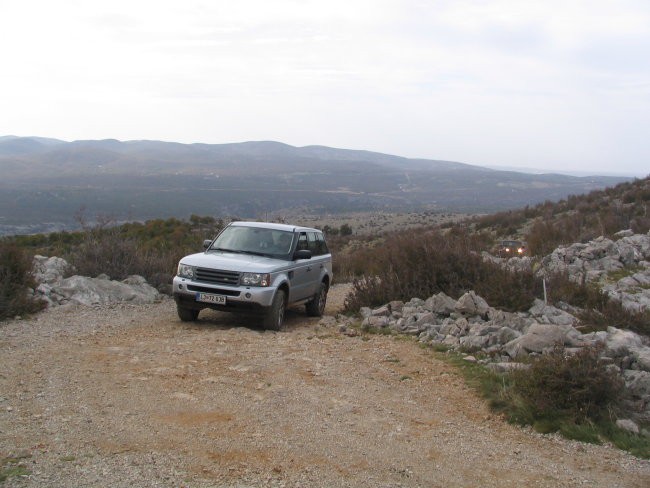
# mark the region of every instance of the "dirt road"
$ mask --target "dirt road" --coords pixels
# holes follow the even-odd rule
[[[288,314],[288,330],[277,333],[257,329],[255,320],[214,312],[203,312],[198,323],[188,324],[178,321],[172,300],[153,305],[48,310],[32,319],[0,323],[0,458],[7,467],[23,466],[27,476],[7,478],[3,486],[222,487],[284,486],[289,487],[645,487],[650,486],[650,464],[610,447],[586,445],[526,431],[496,419],[451,368],[410,340],[385,336],[347,337],[298,311]],[[329,312],[340,306],[342,289],[333,289]]]

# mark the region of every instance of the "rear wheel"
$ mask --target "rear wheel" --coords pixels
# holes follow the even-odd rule
[[[282,290],[278,290],[275,296],[274,296],[272,304],[270,308],[267,312],[264,318],[264,329],[280,331],[283,324],[286,305],[286,293]]]
[[[195,321],[198,317],[199,313],[199,310],[185,308],[177,305],[177,312],[180,319],[185,322]]]
[[[310,302],[306,303],[306,312],[308,316],[319,317],[323,315],[325,309],[327,297],[328,289],[326,283],[322,282],[320,285],[318,292],[315,296]]]

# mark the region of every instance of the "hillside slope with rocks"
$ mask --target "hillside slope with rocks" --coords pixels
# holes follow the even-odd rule
[[[563,347],[566,354],[574,354],[583,347],[601,347],[601,359],[624,380],[628,396],[625,404],[626,412],[631,418],[621,419],[620,425],[635,433],[641,432],[637,423],[650,423],[650,338],[618,327],[613,323],[604,331],[581,333],[576,308],[560,302],[561,309],[538,299],[527,312],[512,313],[493,308],[481,297],[471,291],[455,300],[441,292],[426,299],[414,298],[408,302],[396,301],[374,309],[366,308],[361,310],[363,317],[362,327],[416,336],[421,343],[440,344],[455,350],[480,352],[489,357],[481,361],[496,371],[503,372],[525,366],[519,361],[531,355],[538,355],[550,352],[557,347]],[[549,274],[566,271],[572,280],[592,282],[622,304],[625,309],[642,313],[650,308],[650,235],[635,235],[630,231],[621,231],[614,240],[601,237],[587,243],[578,243],[558,248],[538,263],[529,257],[502,259],[484,253],[484,258],[499,263],[513,270],[535,269],[540,279]],[[341,327],[346,328],[347,319],[342,319]],[[641,434],[650,436],[650,432],[644,430]]]

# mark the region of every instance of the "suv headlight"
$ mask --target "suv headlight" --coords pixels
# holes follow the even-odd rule
[[[194,278],[194,269],[192,266],[185,264],[181,263],[180,262],[178,266],[177,275],[180,277],[192,279]]]
[[[254,273],[250,273],[246,272],[241,275],[241,285],[252,286],[268,287],[271,283],[270,274]]]

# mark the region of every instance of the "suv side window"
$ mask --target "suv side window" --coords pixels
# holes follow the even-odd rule
[[[299,237],[297,245],[296,250],[305,250],[309,249],[308,244],[307,237],[307,233],[302,231],[299,235]]]
[[[317,243],[320,250],[319,253],[321,255],[325,254],[329,254],[329,250],[327,246],[326,242],[322,233],[316,233]]]
[[[308,241],[308,248],[311,252],[313,256],[317,256],[321,254],[316,236],[316,233],[312,232],[308,232],[310,233],[307,233]]]

